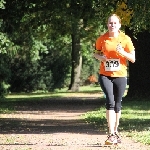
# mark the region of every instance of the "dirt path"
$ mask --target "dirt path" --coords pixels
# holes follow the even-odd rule
[[[86,97],[82,97],[78,98],[76,95],[76,98],[71,97],[71,98],[66,99],[44,100],[32,102],[26,102],[14,103],[12,104],[17,111],[13,114],[0,114],[0,125],[1,129],[0,134],[0,150],[108,150],[112,149],[135,150],[150,150],[150,147],[148,147],[139,143],[136,143],[127,138],[123,138],[123,142],[122,146],[114,147],[105,147],[104,142],[107,136],[104,131],[100,131],[92,125],[87,123],[81,119],[81,115],[88,111],[93,110],[100,107],[104,103],[94,96],[94,98],[90,96]]]

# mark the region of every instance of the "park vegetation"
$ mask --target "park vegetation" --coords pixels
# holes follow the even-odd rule
[[[99,66],[99,62],[93,58],[94,44],[97,37],[106,31],[106,20],[110,13],[116,13],[122,18],[122,30],[132,38],[136,51],[136,61],[133,65],[129,63],[129,88],[127,96],[130,97],[149,97],[150,95],[148,88],[150,82],[149,75],[149,70],[150,66],[149,59],[149,42],[150,44],[149,23],[150,17],[149,15],[150,7],[150,2],[141,0],[136,1],[132,0],[131,1],[123,0],[114,0],[110,1],[106,0],[90,0],[86,1],[76,0],[65,0],[61,1],[57,0],[32,1],[21,0],[23,1],[15,0],[0,0],[0,61],[0,94],[3,98],[7,93],[22,92],[33,92],[37,91],[48,92],[67,87],[69,91],[73,91],[75,92],[80,91],[80,88],[91,75],[97,76]]]

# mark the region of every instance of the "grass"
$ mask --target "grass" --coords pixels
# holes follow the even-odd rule
[[[150,145],[150,101],[145,99],[123,99],[122,116],[120,120],[120,131],[126,136],[130,137],[139,142]],[[55,98],[59,97],[60,98],[70,97],[75,93],[67,91],[67,87],[66,89],[57,90],[56,92],[46,93],[27,93],[29,94],[23,93],[11,94],[6,97],[6,103],[1,102],[0,107],[0,113],[11,113],[15,110],[13,106],[11,102],[17,101],[15,102],[24,101],[26,102],[31,101],[35,101],[43,99],[51,98]],[[94,123],[101,130],[102,130],[106,131],[107,127],[105,116],[105,109],[104,105],[99,108],[99,109],[88,112],[82,116],[88,123]],[[96,86],[92,85],[91,86],[87,86],[81,87],[80,92],[77,92],[82,94],[91,93],[96,93],[101,92],[100,86]]]
[[[56,89],[55,92],[41,93],[35,93],[37,92],[31,93],[16,93],[16,94],[14,93],[10,94],[7,96],[6,97],[7,100],[11,101],[15,101],[28,99],[30,100],[35,98],[36,99],[42,99],[40,98],[44,99],[50,97],[66,97],[66,94],[70,95],[75,93],[77,92],[71,92],[67,90],[69,89],[65,88],[62,88],[64,89]],[[77,93],[93,93],[100,92],[102,91],[100,87],[97,85],[92,85],[88,86],[83,86],[81,87],[79,92]]]
[[[122,112],[122,116],[120,120],[120,127],[119,129],[123,135],[130,137],[138,142],[139,142],[150,145],[150,110],[149,105],[150,107],[150,101],[148,100],[142,99],[144,100],[138,99],[124,99],[123,102]],[[99,130],[105,130],[106,132],[107,126],[105,116],[105,109],[106,108],[102,107],[97,110],[89,112],[88,112],[83,116],[86,121],[92,123],[93,123],[101,129]]]

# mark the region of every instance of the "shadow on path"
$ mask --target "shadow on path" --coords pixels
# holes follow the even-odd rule
[[[105,101],[103,99],[91,97],[79,97],[77,98],[69,97],[67,98],[56,98],[44,100],[27,101],[13,102],[8,102],[8,104],[14,107],[15,111],[13,114],[0,114],[0,134],[43,134],[64,133],[72,133],[93,134],[100,134],[98,130],[93,126],[95,125],[87,124],[83,119],[82,121],[81,115],[89,111],[91,111],[99,108],[104,105]],[[7,102],[2,102],[6,104]]]

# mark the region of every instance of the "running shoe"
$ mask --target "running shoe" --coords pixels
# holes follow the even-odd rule
[[[115,132],[115,136],[117,137],[117,143],[119,143],[120,145],[121,141],[121,138],[117,132]]]
[[[108,135],[108,137],[106,141],[105,140],[105,145],[112,145],[117,144],[117,136],[115,134],[112,134]]]

